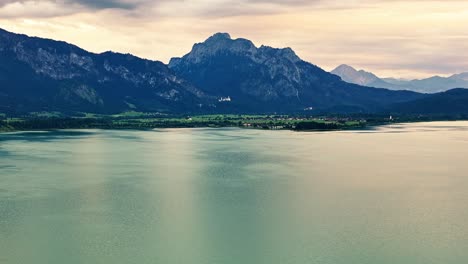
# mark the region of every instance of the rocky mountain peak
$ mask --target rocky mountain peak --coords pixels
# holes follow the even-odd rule
[[[334,72],[339,73],[337,72],[348,73],[357,73],[358,71],[354,68],[353,67],[346,64],[342,64],[340,65],[332,71],[332,73]]]
[[[207,58],[221,54],[247,55],[250,56],[256,55],[257,49],[253,43],[249,40],[240,38],[238,39],[232,39],[228,33],[216,33],[203,42],[195,44],[190,52],[182,58],[186,61],[190,61],[193,63],[198,63],[202,61]],[[172,58],[169,64],[171,67],[174,66],[180,62],[180,58]]]
[[[195,44],[190,52],[182,58],[172,58],[169,64],[170,67],[177,67],[181,61],[193,63],[200,63],[208,58],[221,55],[226,56],[240,56],[249,58],[257,63],[263,63],[269,61],[272,63],[294,63],[302,61],[291,48],[275,48],[262,45],[259,49],[254,45],[252,41],[243,38],[233,39],[231,37],[228,33],[216,33],[203,42]]]
[[[292,49],[288,47],[286,48],[275,48],[268,46],[262,45],[259,49],[261,53],[267,57],[272,57],[283,58],[288,60],[294,63],[297,62],[301,61],[301,60]]]
[[[211,41],[213,41],[226,39],[231,40],[231,37],[229,33],[215,33],[214,35],[207,39],[207,41],[213,40]]]

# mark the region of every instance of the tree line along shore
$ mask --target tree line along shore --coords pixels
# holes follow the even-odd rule
[[[144,129],[167,128],[237,127],[242,128],[277,130],[312,131],[342,130],[349,129],[361,129],[372,126],[387,124],[395,122],[411,122],[453,120],[467,120],[467,117],[419,116],[409,116],[401,117],[366,115],[342,116],[338,115],[334,116],[268,115],[220,115],[172,116],[155,113],[141,113],[129,112],[115,115],[106,115],[84,114],[76,116],[65,116],[58,113],[31,113],[26,115],[10,116],[4,115],[0,116],[0,132],[36,130],[73,129]]]

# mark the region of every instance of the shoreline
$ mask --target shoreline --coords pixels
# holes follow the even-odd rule
[[[49,131],[65,129],[92,129],[115,130],[140,130],[188,128],[233,128],[267,130],[284,130],[302,132],[319,132],[361,130],[370,130],[382,126],[394,124],[429,122],[466,121],[466,118],[443,117],[421,117],[405,116],[396,118],[380,116],[298,116],[276,115],[208,115],[187,117],[175,116],[151,116],[142,114],[138,115],[123,115],[88,117],[57,117],[29,116],[0,119],[0,133],[28,131]]]
[[[292,129],[275,129],[253,128],[249,127],[229,126],[193,126],[161,127],[141,128],[143,127],[109,127],[105,128],[101,127],[79,127],[57,128],[26,129],[13,129],[5,130],[0,128],[0,135],[17,133],[26,132],[51,132],[55,131],[78,130],[103,130],[126,131],[149,131],[157,129],[221,129],[228,128],[250,130],[258,130],[302,132],[327,132],[350,131],[374,130],[380,127],[390,125],[400,125],[416,123],[425,123],[448,122],[462,122],[468,120],[435,120],[433,121],[394,122],[390,123],[370,124],[359,127],[346,128],[334,129],[306,129],[302,130]]]
[[[338,130],[352,128],[364,128],[368,123],[363,119],[340,118],[294,117],[279,115],[272,116],[262,115],[204,115],[206,116],[179,117],[125,116],[74,117],[29,117],[5,118],[0,121],[0,132],[7,132],[31,130],[79,129],[131,129],[140,130],[160,128],[215,128],[232,127],[250,129],[279,130]]]

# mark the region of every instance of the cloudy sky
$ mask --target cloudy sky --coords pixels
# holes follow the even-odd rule
[[[374,72],[383,77],[419,78],[437,74],[442,75],[468,71],[468,0],[269,0],[36,0],[0,0],[0,27],[16,32],[68,41],[91,51],[98,52],[110,50],[133,54],[143,57],[167,62],[170,57],[183,55],[189,51],[193,43],[202,41],[215,32],[228,32],[234,37],[248,38],[258,45],[263,44],[276,47],[291,47],[304,59],[329,70],[340,64],[345,63]]]

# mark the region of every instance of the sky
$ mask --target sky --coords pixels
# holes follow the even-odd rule
[[[448,76],[455,73],[468,72],[468,0],[270,0],[33,0],[0,0],[0,27],[13,32],[67,41],[93,52],[113,51],[132,54],[149,59],[168,62],[171,57],[181,56],[190,51],[193,44],[202,41],[217,32],[229,32],[233,38],[248,38],[258,45],[293,48],[300,57],[327,70],[331,70],[341,64],[348,64],[360,69],[371,71],[382,77],[411,78],[422,78],[434,75]]]

